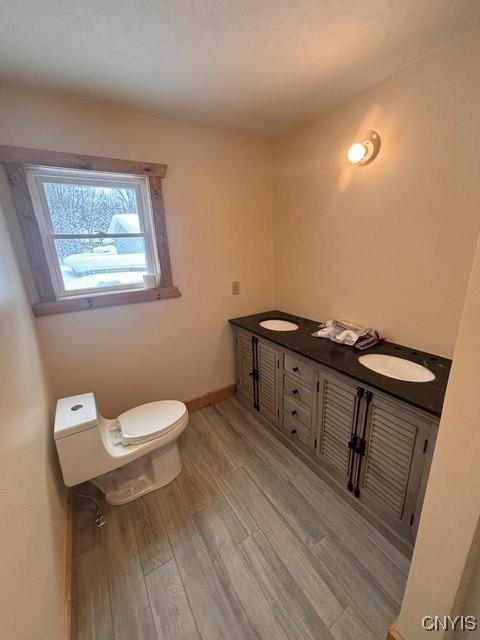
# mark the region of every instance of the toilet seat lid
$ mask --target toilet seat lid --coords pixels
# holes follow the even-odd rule
[[[188,413],[185,404],[179,401],[171,400],[159,401],[144,404],[122,413],[117,419],[120,425],[122,433],[122,440],[131,444],[136,444],[148,441],[165,434],[184,420]]]

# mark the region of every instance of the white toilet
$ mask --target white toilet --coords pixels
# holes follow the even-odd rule
[[[104,493],[107,501],[113,505],[124,504],[169,483],[180,473],[182,466],[177,440],[188,424],[188,410],[182,402],[169,400],[154,402],[142,405],[123,413],[115,419],[107,419],[98,414],[93,392],[60,399],[57,403],[54,431],[55,440],[65,484],[71,486],[90,480]]]

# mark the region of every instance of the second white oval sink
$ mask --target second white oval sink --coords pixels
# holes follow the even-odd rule
[[[404,381],[419,382],[428,382],[435,379],[435,375],[427,368],[409,360],[393,356],[382,354],[369,354],[358,357],[359,362],[364,366],[378,373],[388,377]]]
[[[278,319],[270,319],[259,322],[260,326],[267,329],[275,331],[293,331],[298,329],[298,325],[292,322],[284,320]]]

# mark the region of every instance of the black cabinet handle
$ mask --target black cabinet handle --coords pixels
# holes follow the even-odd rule
[[[292,429],[291,432],[291,434],[295,434],[297,433],[297,429]]]
[[[299,393],[298,389],[293,389],[292,392],[292,394],[297,395]]]
[[[299,368],[297,367],[293,367],[293,372],[298,372]]]
[[[350,492],[353,492],[354,488],[354,478],[355,456],[359,437],[358,436],[358,424],[360,412],[360,406],[364,393],[364,389],[360,387],[357,387],[357,394],[356,394],[350,441],[348,442],[349,452],[349,478],[347,483],[347,487]]]
[[[365,440],[368,419],[369,407],[371,401],[374,395],[368,390],[365,395],[365,409],[362,432],[357,444],[356,451],[358,455],[357,472],[356,485],[355,483],[354,493],[355,497],[359,498],[361,493],[360,490],[360,483],[361,475],[362,459],[365,454],[366,446],[366,438]]]
[[[297,410],[292,410],[291,413],[292,417],[293,416],[297,415]]]
[[[258,365],[258,338],[252,335],[252,371],[250,375],[253,380],[253,407],[258,411],[260,410],[259,397],[259,387],[258,382],[259,378]]]

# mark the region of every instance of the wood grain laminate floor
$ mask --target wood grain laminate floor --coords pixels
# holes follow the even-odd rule
[[[192,414],[190,423],[180,440],[184,469],[172,484],[122,507],[105,507],[107,525],[95,529],[90,506],[77,499],[74,544],[74,639],[81,640],[184,640],[287,639],[384,640],[389,626],[398,613],[410,562],[257,421],[234,398]]]

